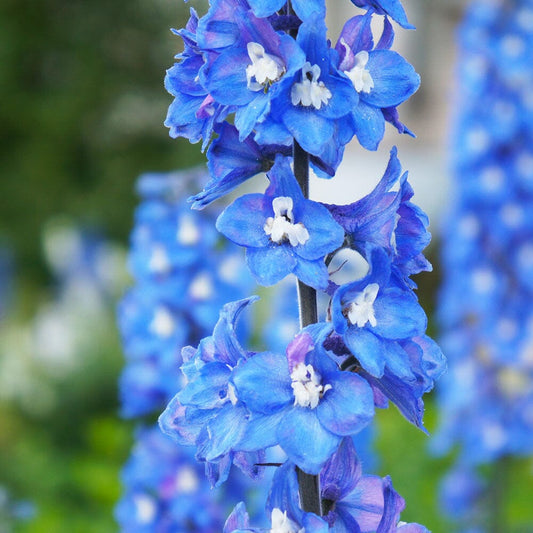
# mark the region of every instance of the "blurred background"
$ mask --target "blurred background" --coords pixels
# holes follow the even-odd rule
[[[198,146],[169,138],[163,123],[171,98],[162,87],[164,75],[181,43],[168,29],[185,25],[189,7],[180,0],[92,0],[2,0],[0,7],[0,169],[0,393],[0,532],[115,532],[112,510],[120,494],[119,470],[130,452],[133,425],[118,418],[117,380],[123,361],[115,320],[115,305],[130,281],[124,262],[136,204],[134,184],[139,173],[184,168],[205,161]],[[403,4],[417,32],[398,31],[398,46],[422,77],[422,88],[400,111],[402,120],[418,135],[418,139],[400,138],[390,130],[376,154],[350,147],[336,182],[312,182],[312,195],[330,203],[351,192],[354,198],[370,191],[384,171],[390,147],[395,143],[415,190],[415,199],[431,216],[434,240],[428,254],[436,271],[418,276],[420,298],[430,317],[439,280],[437,250],[439,223],[449,188],[446,155],[450,95],[453,87],[454,33],[465,2],[457,0],[404,0]],[[392,409],[379,413],[377,446],[381,456],[378,474],[390,474],[408,506],[401,519],[423,523],[437,533],[450,530],[437,509],[436,493],[438,480],[450,461],[427,456],[427,438]],[[531,520],[532,462],[520,461],[514,467],[507,513],[516,524]],[[333,36],[337,24],[355,12],[348,1],[330,16]],[[425,421],[429,430],[435,427],[436,414],[429,399]],[[202,1],[193,4],[203,13]]]

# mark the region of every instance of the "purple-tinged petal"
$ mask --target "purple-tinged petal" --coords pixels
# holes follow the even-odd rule
[[[354,490],[343,499],[339,504],[343,510],[348,512],[356,520],[360,527],[362,532],[371,532],[375,531],[381,521],[384,509],[384,483],[382,479],[376,476],[367,476],[362,477]]]
[[[371,14],[366,14],[353,17],[346,22],[339,37],[336,48],[342,60],[344,52],[346,54],[346,45],[350,50],[353,55],[363,50],[370,51],[374,45],[373,37],[371,27]],[[345,62],[343,61],[338,69],[345,71],[350,69],[355,65],[355,61]]]
[[[376,49],[390,49],[393,43],[395,34],[392,25],[387,17],[384,17],[384,26],[382,34],[379,41],[376,46]]]
[[[383,516],[375,533],[392,533],[396,531],[401,512],[405,509],[405,501],[393,488],[391,480],[389,476],[386,476],[383,480],[383,489],[384,505]]]
[[[357,456],[354,444],[351,438],[344,438],[341,442],[340,446],[326,464],[320,474],[320,481],[322,494],[322,498],[337,501],[342,499],[353,490],[360,480],[362,473],[361,464]]]
[[[239,502],[234,509],[224,524],[223,533],[232,533],[236,530],[241,529],[249,529],[249,516],[246,510],[245,504],[243,502]]]
[[[314,348],[314,341],[312,336],[307,332],[303,332],[295,336],[296,337],[288,344],[286,352],[290,374],[298,364],[305,362],[307,354]]]
[[[417,386],[416,383],[410,383],[404,381],[386,370],[383,376],[378,379],[363,371],[361,373],[373,388],[375,392],[378,391],[395,404],[406,419],[426,433],[427,431],[423,425],[424,404],[416,390]]]

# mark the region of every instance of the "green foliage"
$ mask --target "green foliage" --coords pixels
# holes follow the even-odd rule
[[[181,2],[126,0],[105,1],[61,0],[4,0],[0,5],[0,125],[0,165],[3,170],[0,182],[0,197],[4,198],[0,212],[0,236],[18,251],[19,269],[32,274],[42,269],[38,253],[41,226],[51,215],[61,212],[104,228],[108,235],[125,240],[130,228],[135,198],[133,190],[134,181],[140,173],[151,170],[168,170],[200,162],[199,150],[186,143],[169,140],[167,129],[162,125],[170,99],[163,88],[164,72],[171,64],[180,41],[169,32],[169,25],[182,26],[188,8]]]

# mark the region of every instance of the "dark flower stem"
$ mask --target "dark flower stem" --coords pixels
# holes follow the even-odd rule
[[[320,516],[322,515],[322,507],[319,475],[310,475],[297,468],[297,475],[299,486],[299,491],[302,509],[307,512],[312,512]],[[300,321],[301,329],[318,321],[316,290],[310,287],[298,280],[298,297]],[[293,149],[294,169],[295,176],[305,198],[309,198],[309,154],[302,149],[298,143],[294,141]]]

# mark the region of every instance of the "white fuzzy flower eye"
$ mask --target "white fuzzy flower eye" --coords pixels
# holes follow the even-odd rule
[[[246,69],[247,85],[249,89],[256,92],[264,89],[281,78],[285,72],[285,68],[280,59],[267,53],[262,45],[250,41],[247,45],[248,54],[252,62]]]
[[[309,407],[313,409],[317,407],[321,398],[326,392],[332,388],[330,384],[324,385],[321,384],[321,376],[317,374],[312,365],[306,365],[300,362],[294,369],[291,375],[291,386],[294,392],[295,400],[294,404],[303,407]]]
[[[374,81],[370,73],[366,68],[369,58],[368,52],[363,50],[356,54],[355,57],[356,63],[351,69],[344,72],[352,82],[356,91],[359,93],[363,92],[369,94],[374,87]]]
[[[321,73],[319,65],[312,65],[307,61],[302,68],[302,81],[294,84],[291,91],[291,101],[294,106],[300,105],[304,107],[313,107],[318,110],[324,105],[328,104],[332,94],[322,81],[318,81]]]
[[[294,522],[287,517],[287,511],[283,512],[278,508],[273,508],[271,515],[271,528],[270,533],[303,533],[305,529],[301,529]]]
[[[373,306],[379,290],[379,284],[373,283],[367,286],[363,291],[357,294],[345,311],[347,317],[351,324],[360,327],[364,327],[368,322],[374,328],[377,324]]]
[[[285,241],[289,241],[290,245],[294,247],[300,244],[305,244],[310,238],[308,231],[302,223],[294,224],[293,207],[293,200],[289,197],[276,197],[273,201],[273,208],[275,216],[267,218],[264,228],[265,233],[270,236],[272,241],[279,244]]]

